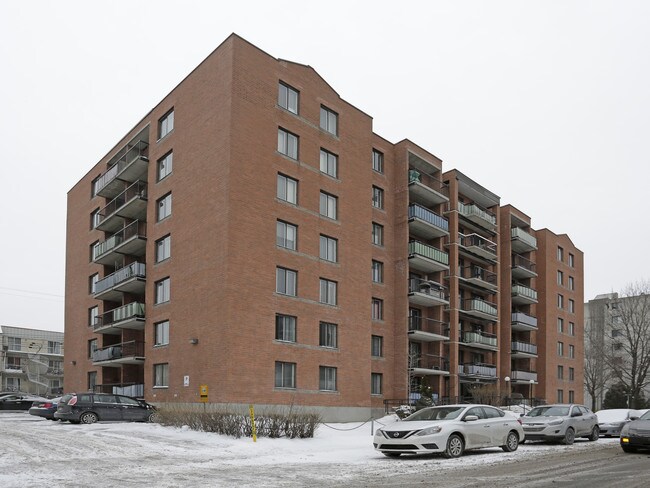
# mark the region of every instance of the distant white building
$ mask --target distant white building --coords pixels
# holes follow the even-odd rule
[[[61,394],[63,390],[64,333],[60,332],[16,327],[1,325],[0,330],[0,391],[19,391],[43,396]]]

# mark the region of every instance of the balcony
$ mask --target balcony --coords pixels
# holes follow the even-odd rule
[[[519,341],[512,341],[511,346],[511,358],[532,358],[537,357],[537,345],[530,343]]]
[[[530,304],[534,304],[538,302],[537,297],[537,291],[531,288],[521,284],[513,284],[511,294],[511,300],[513,304],[523,305]]]
[[[449,234],[449,224],[447,219],[418,204],[411,204],[408,208],[408,220],[410,232],[423,238],[430,239],[441,237]]]
[[[427,307],[449,304],[449,297],[446,288],[439,284],[431,281],[417,278],[410,278],[408,281],[409,294],[408,295],[409,303],[420,306]]]
[[[475,204],[465,204],[461,202],[458,202],[458,213],[466,219],[483,228],[492,232],[496,230],[497,219],[495,215],[489,211],[482,208]]]
[[[122,255],[142,256],[145,254],[146,242],[146,222],[135,221],[121,229],[106,240],[98,243],[93,248],[93,262],[106,265],[110,265],[122,260]]]
[[[462,345],[481,349],[485,349],[494,351],[498,350],[497,339],[496,335],[482,332],[474,331],[467,332],[462,332]]]
[[[411,169],[408,174],[409,176],[409,198],[411,202],[419,203],[425,206],[430,205],[437,205],[449,202],[449,189],[447,185],[432,177],[417,170]]]
[[[511,316],[511,326],[512,330],[523,331],[534,331],[538,329],[537,318],[526,314],[521,312],[514,312]]]
[[[448,362],[443,357],[427,354],[423,354],[411,359],[411,365],[410,369],[414,377],[415,376],[445,376],[449,375],[449,369]]]
[[[100,280],[95,285],[94,298],[103,300],[116,301],[121,300],[123,293],[140,295],[144,294],[145,288],[146,268],[144,263],[134,262],[120,269]]]
[[[460,249],[461,252],[469,253],[470,256],[476,256],[491,261],[496,261],[497,257],[497,245],[493,242],[475,233],[467,235],[461,234],[459,232],[458,236]]]
[[[95,228],[107,232],[114,232],[124,226],[124,219],[135,220],[146,220],[147,200],[147,183],[142,181],[137,181],[130,186],[118,195],[102,209],[97,213]]]
[[[468,315],[481,319],[496,321],[498,316],[497,307],[491,303],[478,298],[464,299],[464,304],[460,311]]]
[[[472,376],[482,378],[496,378],[496,366],[482,363],[472,363],[468,364],[463,364],[459,365],[459,374],[466,376]]]
[[[537,249],[537,242],[536,238],[527,232],[522,229],[518,227],[512,227],[511,230],[511,246],[513,251],[519,253],[523,253],[533,251]]]
[[[130,364],[143,364],[144,360],[144,343],[139,341],[131,341],[112,345],[93,351],[91,357],[93,364],[98,365],[102,365],[113,364],[117,365]]]
[[[495,291],[497,288],[497,274],[487,270],[479,266],[473,265],[464,267],[459,269],[461,283],[473,285],[474,287],[489,291]]]
[[[133,302],[109,311],[97,317],[93,327],[95,332],[106,334],[120,335],[123,329],[132,329],[143,330],[145,321],[145,303]]]
[[[535,263],[530,260],[519,255],[516,254],[512,256],[511,274],[513,278],[520,279],[524,279],[533,278],[537,276],[535,269]]]
[[[124,190],[124,182],[134,182],[139,179],[147,181],[148,155],[148,143],[143,140],[138,141],[125,147],[121,152],[122,153],[107,170],[107,171],[94,181],[94,194],[108,198],[114,198]]]
[[[512,370],[510,376],[512,382],[523,383],[530,383],[531,380],[533,380],[533,383],[537,383],[537,373],[528,371],[516,370]]]
[[[123,395],[139,398],[144,398],[144,385],[135,383],[107,383],[103,384],[96,384],[91,390],[98,393],[103,393]]]
[[[449,325],[448,323],[432,319],[415,316],[408,316],[408,332],[409,340],[420,342],[432,342],[449,340]]]
[[[413,240],[408,244],[408,259],[410,268],[424,273],[431,273],[449,269],[449,254],[427,244]]]

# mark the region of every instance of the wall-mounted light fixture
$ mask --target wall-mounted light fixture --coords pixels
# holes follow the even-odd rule
[[[76,360],[72,360],[71,363],[74,367],[76,364]]]
[[[198,344],[199,341],[198,338],[191,338],[189,341],[189,343],[194,345]]]

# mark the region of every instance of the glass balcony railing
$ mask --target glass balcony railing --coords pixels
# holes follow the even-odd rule
[[[521,268],[535,274],[535,263],[530,260],[516,254],[512,256],[512,268]]]
[[[512,370],[510,375],[512,380],[523,381],[528,381],[532,380],[537,383],[538,376],[536,372],[517,370]]]
[[[147,183],[142,181],[137,181],[130,186],[111,201],[101,210],[97,216],[96,227],[114,214],[125,205],[133,200],[140,198],[146,200],[147,196]]]
[[[476,250],[481,256],[490,258],[492,259],[496,257],[497,250],[497,244],[475,233],[467,235],[459,233],[458,236],[460,245],[465,248],[472,251]]]
[[[449,189],[448,185],[437,179],[429,175],[428,175],[416,170],[412,169],[408,171],[409,179],[409,183],[420,183],[449,198]]]
[[[467,280],[477,280],[493,286],[497,286],[497,277],[496,273],[492,272],[479,266],[473,265],[460,268],[460,277]]]
[[[472,375],[490,377],[496,377],[496,366],[487,364],[479,363],[472,363],[470,364],[463,364],[459,365],[459,373],[466,375]]]
[[[512,295],[514,296],[516,295],[525,297],[533,300],[537,300],[537,291],[531,288],[524,285],[518,284],[513,284],[512,289]]]
[[[488,224],[491,228],[492,227],[496,226],[496,216],[492,213],[482,208],[475,204],[465,204],[461,202],[458,202],[458,209],[460,214],[474,221],[481,220]]]
[[[538,324],[537,318],[521,312],[516,312],[511,314],[511,323],[518,323],[530,326],[531,327],[537,328]]]
[[[123,282],[135,277],[141,278],[145,278],[146,272],[146,267],[144,263],[135,262],[118,270],[95,283],[95,289],[94,293],[97,294],[101,293]]]
[[[409,255],[418,254],[425,257],[440,263],[448,266],[449,262],[449,254],[436,248],[418,241],[413,240],[409,242],[408,251]]]
[[[537,354],[537,345],[520,341],[512,341],[511,346],[512,353],[519,352],[531,354]]]
[[[145,303],[133,302],[109,311],[97,317],[94,326],[94,330],[131,319],[145,319]]]
[[[421,354],[410,358],[410,368],[418,368],[432,370],[449,371],[449,365],[448,361],[444,358],[440,356],[433,355],[427,354]]]
[[[99,177],[94,183],[94,194],[97,194],[109,184],[114,181],[121,172],[136,160],[141,159],[148,160],[148,143],[142,140],[140,140],[131,147],[127,148],[122,156],[109,167],[106,172]]]
[[[409,331],[418,332],[422,332],[445,337],[449,337],[449,323],[419,316],[414,316],[412,315],[408,317],[408,323]]]
[[[409,278],[408,285],[409,293],[420,293],[444,301],[448,301],[449,299],[447,288],[437,283],[417,278]]]
[[[470,312],[478,312],[496,317],[498,315],[497,311],[497,307],[481,299],[477,298],[470,299],[465,299],[465,305],[464,310]]]
[[[462,336],[465,343],[472,343],[481,344],[493,347],[497,347],[497,337],[494,335],[481,332],[473,331],[468,332],[463,332]]]
[[[428,209],[417,204],[411,204],[408,208],[408,218],[411,219],[416,218],[428,223],[441,229],[448,232],[449,224],[447,219],[435,213]]]
[[[523,243],[532,248],[537,249],[537,242],[536,238],[527,232],[520,228],[516,227],[511,229],[511,238],[519,240]]]
[[[93,259],[94,261],[109,253],[118,247],[123,243],[134,237],[142,237],[146,236],[146,222],[133,221],[104,241],[96,244],[93,248]]]
[[[144,357],[144,343],[139,341],[130,341],[112,345],[93,351],[91,357],[92,361],[95,362],[108,361],[125,358]]]

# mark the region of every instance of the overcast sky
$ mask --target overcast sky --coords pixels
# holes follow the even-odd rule
[[[232,1],[26,1],[0,2],[0,324],[63,331],[66,193],[111,147],[233,31],[273,56],[311,65],[347,101],[374,117],[374,131],[394,143],[406,137],[443,159],[443,170],[456,168],[532,217],[533,226],[568,234],[585,255],[585,301],[650,276],[649,136],[650,132],[650,2],[640,0],[450,1]]]

